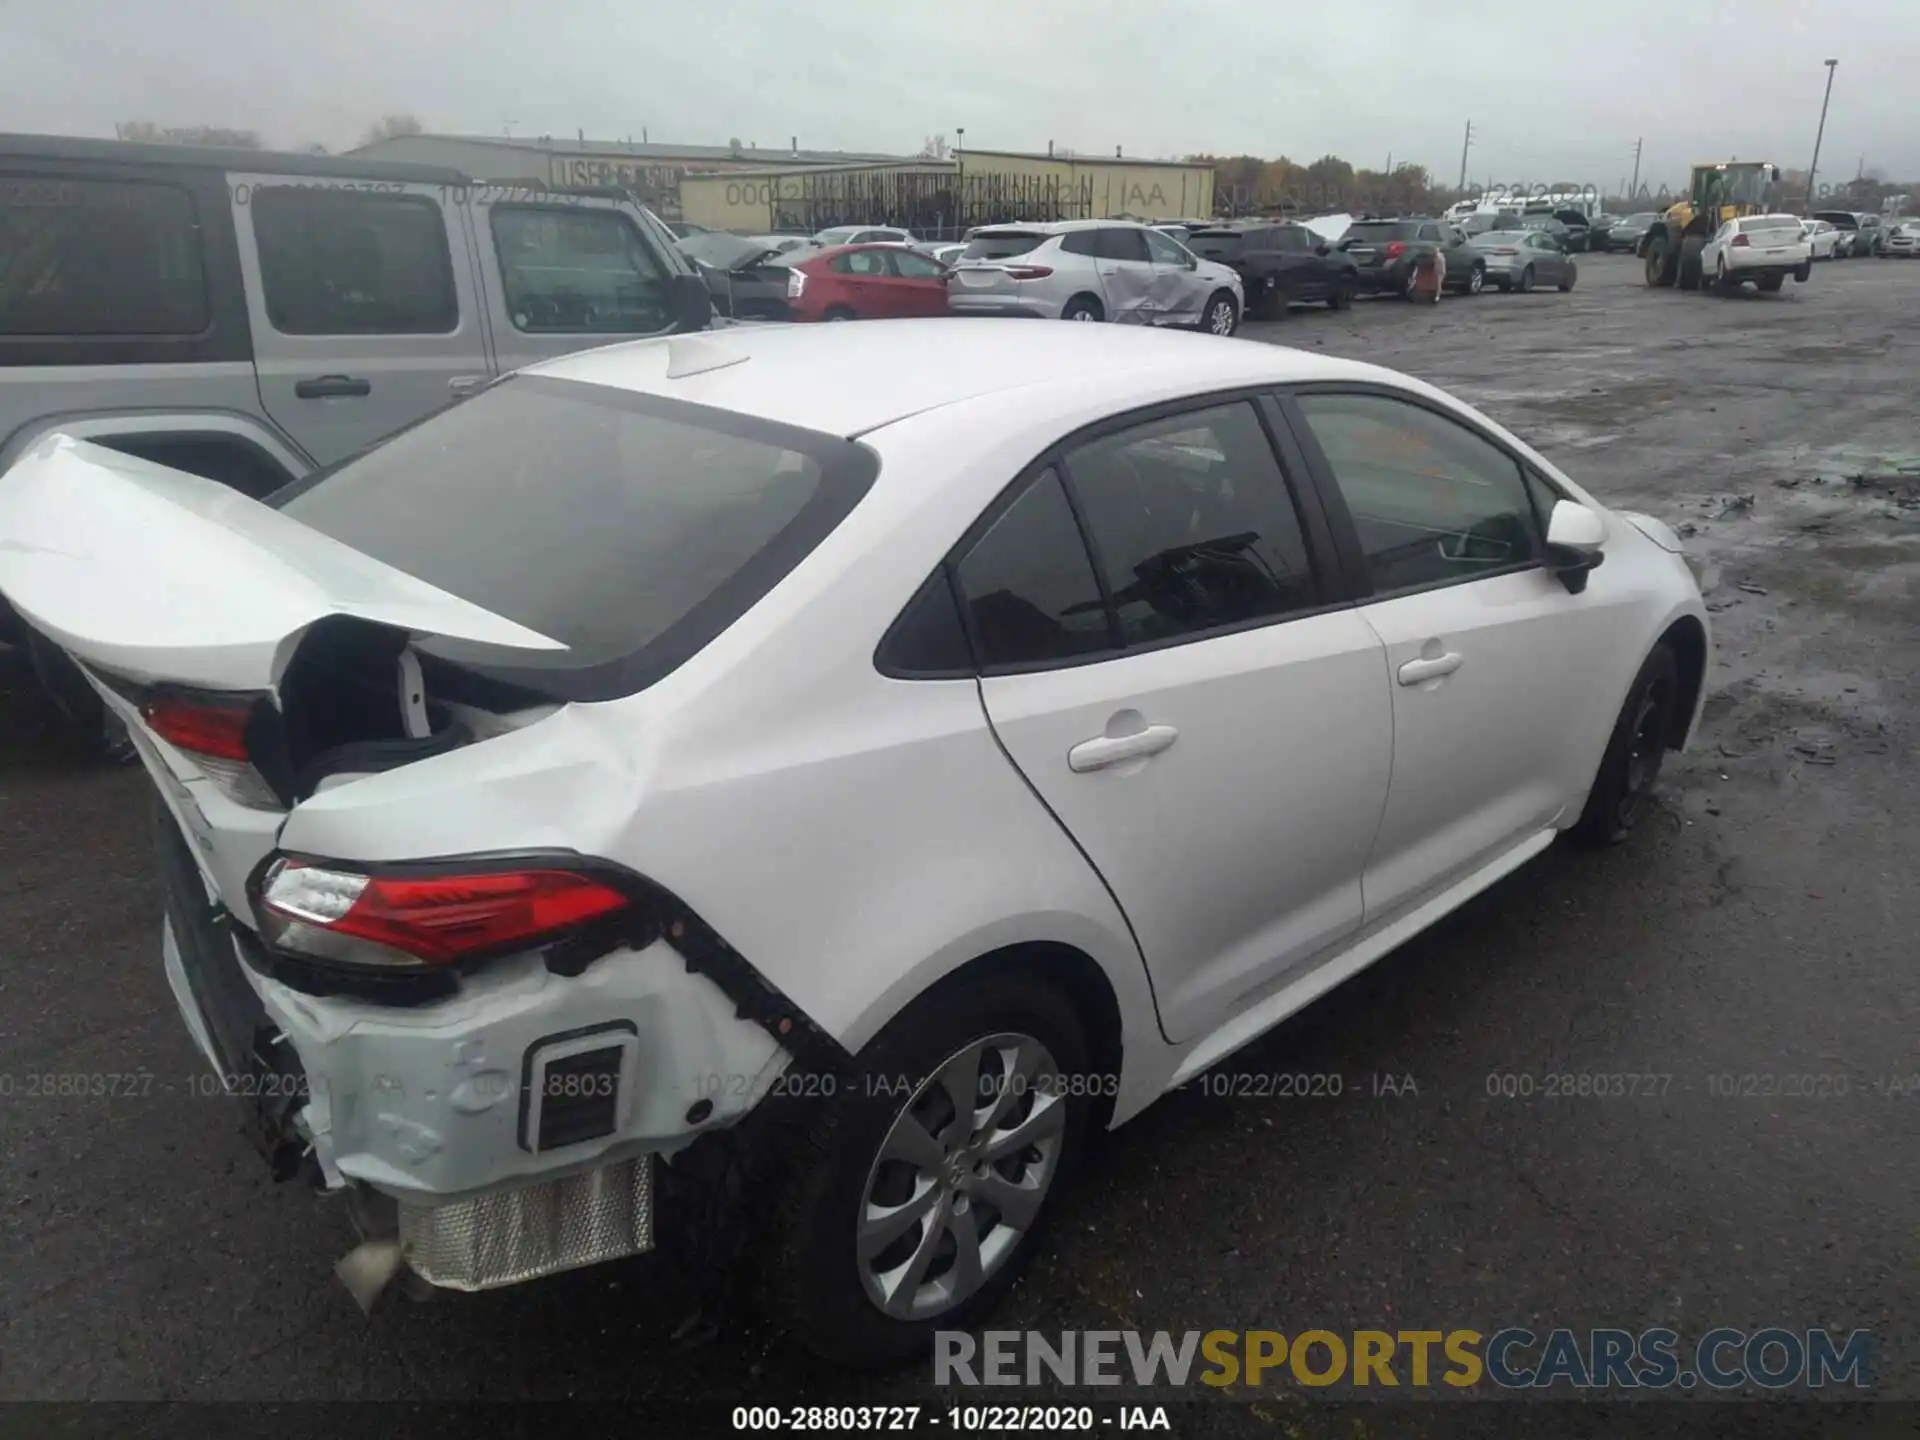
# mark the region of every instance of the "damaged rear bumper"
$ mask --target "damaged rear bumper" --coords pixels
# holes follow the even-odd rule
[[[322,1188],[353,1195],[356,1224],[385,1257],[372,1265],[374,1293],[403,1266],[433,1285],[464,1291],[493,1288],[648,1251],[676,1237],[660,1233],[658,1197],[671,1160],[710,1132],[729,1131],[761,1103],[791,1061],[787,1051],[664,941],[610,953],[575,976],[551,974],[537,956],[513,957],[463,977],[458,994],[431,1004],[400,1007],[348,996],[317,996],[290,989],[247,960],[258,942],[211,901],[177,825],[162,811],[158,829],[168,908],[162,946],[167,975],[189,1033],[242,1112],[244,1128],[278,1179],[303,1174]]]

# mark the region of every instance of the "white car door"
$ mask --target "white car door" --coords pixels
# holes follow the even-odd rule
[[[1482,431],[1424,401],[1380,387],[1306,387],[1289,398],[1287,409],[1319,474],[1330,520],[1372,592],[1359,611],[1384,644],[1393,705],[1393,772],[1389,796],[1364,879],[1368,924],[1405,909],[1541,833],[1569,807],[1580,805],[1598,759],[1591,716],[1616,710],[1621,638],[1629,629],[1615,622],[1609,590],[1597,584],[1577,596],[1543,565],[1541,505],[1520,462]]]
[[[1155,271],[1153,290],[1155,324],[1196,324],[1211,294],[1211,288],[1198,278],[1198,260],[1187,248],[1163,233],[1148,228],[1143,234]]]
[[[484,381],[488,373],[487,345],[462,204],[448,186],[425,182],[365,181],[267,173],[233,173],[228,176],[260,398],[267,413],[321,466],[337,461],[452,402],[468,379]]]
[[[1729,221],[1711,236],[1703,248],[1701,254],[1702,273],[1710,277],[1715,273],[1721,254],[1737,229],[1737,222]]]
[[[1349,603],[1329,603],[1327,531],[1305,525],[1253,400],[1241,399],[1121,424],[1048,460],[987,515],[953,567],[982,669],[982,703],[1005,751],[1110,886],[1139,940],[1168,1036],[1195,1039],[1362,922],[1360,876],[1385,799],[1391,751],[1390,701],[1380,641]]]

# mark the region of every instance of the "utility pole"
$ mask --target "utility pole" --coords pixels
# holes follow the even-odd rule
[[[1470,118],[1466,123],[1461,159],[1459,184],[1457,188],[1464,192],[1465,187],[1468,158],[1468,152],[1471,146],[1473,125]]]
[[[1814,183],[1819,152],[1824,132],[1824,126],[1838,59],[1826,59],[1825,63],[1828,72],[1825,92],[1813,155],[1807,177],[1805,210],[1810,214],[1815,201]]]
[[[1629,196],[1637,194],[1638,186],[1638,175],[1640,167],[1644,136],[1636,139],[1633,179],[1629,188]]]

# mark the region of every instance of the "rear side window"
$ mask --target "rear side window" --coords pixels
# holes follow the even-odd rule
[[[1307,608],[1318,599],[1303,532],[1278,461],[1251,405],[1242,401],[1149,423],[1094,440],[1070,453],[1065,464],[1114,603],[1123,642],[1140,645]]]
[[[291,186],[263,186],[252,191],[251,214],[268,317],[276,331],[292,335],[447,334],[458,327],[459,314],[446,232],[440,207],[428,197]]]
[[[491,211],[491,226],[501,270],[507,308],[517,329],[530,333],[649,333],[667,328],[671,322],[666,293],[666,271],[661,260],[625,216],[611,211],[577,207],[495,207]]]
[[[1098,229],[1096,244],[1098,257],[1111,260],[1147,262],[1150,258],[1146,242],[1141,231],[1128,227],[1116,226]]]
[[[978,235],[968,242],[960,257],[963,260],[992,260],[1008,258],[1028,253],[1048,238],[1045,234],[1017,232],[991,232]]]
[[[1098,232],[1093,230],[1072,231],[1063,236],[1060,247],[1063,252],[1086,257],[1095,257],[1100,253]]]
[[[1043,472],[993,523],[956,566],[956,577],[979,662],[984,669],[1034,666],[1079,658],[1112,648],[1106,611],[1085,545],[1056,471]]]
[[[744,613],[849,513],[871,482],[876,466],[867,450],[837,437],[607,387],[526,375],[496,386],[413,427],[296,491],[282,503],[288,515],[362,552],[566,645],[567,652],[535,652],[432,641],[428,653],[481,666],[565,698],[596,699],[629,693],[670,670]]]
[[[196,209],[187,190],[159,183],[0,175],[0,336],[197,335],[208,328],[210,317]]]

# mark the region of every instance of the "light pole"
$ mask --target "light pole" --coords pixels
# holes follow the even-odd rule
[[[1813,155],[1808,172],[1805,210],[1811,215],[1815,199],[1814,183],[1820,147],[1824,132],[1824,126],[1838,59],[1828,59],[1824,61],[1828,72],[1825,92]]]

